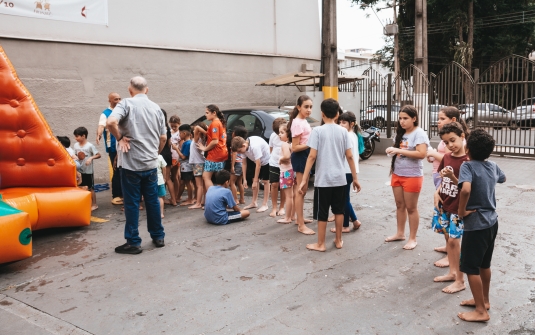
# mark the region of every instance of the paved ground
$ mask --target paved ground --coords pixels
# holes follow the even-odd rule
[[[420,204],[421,222],[418,247],[412,251],[402,251],[402,243],[383,243],[384,237],[395,231],[395,209],[390,189],[387,185],[389,161],[385,155],[377,153],[361,165],[362,193],[352,196],[362,227],[358,232],[344,235],[344,248],[338,251],[331,244],[326,253],[309,252],[304,246],[316,239],[297,233],[295,225],[277,224],[265,214],[254,214],[245,222],[219,227],[206,224],[201,212],[178,208],[167,208],[165,222],[166,248],[154,249],[142,222],[143,253],[136,256],[114,254],[113,248],[124,242],[122,235],[124,218],[120,209],[109,204],[110,192],[98,193],[100,208],[93,215],[110,220],[104,223],[92,223],[90,227],[36,232],[33,243],[34,257],[0,267],[0,334],[335,334],[535,334],[535,237],[534,233],[535,201],[534,160],[493,157],[507,174],[508,182],[497,187],[500,227],[495,254],[491,287],[491,321],[483,324],[466,324],[456,317],[457,312],[468,309],[458,306],[459,302],[470,297],[469,289],[451,296],[441,292],[442,284],[433,283],[433,277],[446,272],[431,265],[442,256],[432,250],[444,242],[430,230],[432,178],[426,178]],[[310,194],[305,212],[311,213]]]

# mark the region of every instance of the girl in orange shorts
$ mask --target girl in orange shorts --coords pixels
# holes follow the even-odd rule
[[[419,215],[417,207],[419,195],[423,181],[423,159],[426,158],[429,140],[426,132],[418,127],[418,113],[415,107],[411,105],[405,105],[400,111],[394,146],[386,149],[386,153],[393,156],[391,166],[391,184],[396,204],[397,230],[396,234],[385,238],[386,242],[405,240],[405,226],[408,216],[410,232],[409,239],[403,248],[407,250],[412,250],[417,246],[416,236],[419,223]]]

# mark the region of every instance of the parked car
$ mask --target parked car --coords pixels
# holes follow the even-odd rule
[[[535,105],[535,97],[529,98],[524,100],[513,110],[515,117],[516,126],[522,128],[520,129],[528,130],[532,127],[535,127],[535,113],[533,108]]]
[[[387,105],[370,105],[361,111],[361,119],[360,121],[361,127],[366,128],[373,126],[380,129],[385,127],[387,124]],[[391,126],[395,125],[398,119],[398,114],[400,109],[400,105],[393,103],[391,111]]]
[[[478,115],[478,126],[489,126],[496,129],[500,129],[506,126],[514,130],[518,127],[515,121],[515,114],[498,105],[490,103],[477,103]],[[474,104],[459,105],[459,108],[469,128],[475,128],[474,113]]]
[[[279,117],[289,120],[289,115],[292,109],[287,107],[280,108],[276,107],[244,107],[222,110],[227,122],[227,145],[229,153],[229,157],[226,163],[226,169],[230,170],[230,156],[231,152],[230,147],[234,127],[238,125],[244,126],[248,132],[248,136],[258,136],[269,142],[270,137],[273,132],[272,125],[274,120]],[[254,175],[255,163],[249,160],[247,161],[247,172],[246,176],[248,181],[251,181]],[[320,125],[319,121],[309,116],[306,121],[313,127]],[[205,115],[194,121],[194,123],[203,122],[209,126],[211,121],[206,120]]]

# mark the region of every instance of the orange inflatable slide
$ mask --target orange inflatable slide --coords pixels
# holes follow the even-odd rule
[[[90,224],[91,210],[91,193],[76,187],[76,167],[74,162],[52,132],[31,95],[21,82],[2,47],[0,45],[0,264],[26,258],[32,256],[31,231],[40,229],[56,227],[86,226]]]

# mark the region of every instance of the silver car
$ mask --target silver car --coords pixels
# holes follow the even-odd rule
[[[498,105],[490,103],[477,103],[478,115],[478,122],[477,126],[488,126],[496,129],[500,129],[506,126],[512,129],[516,129],[517,127],[514,114],[506,109]],[[464,118],[469,128],[475,128],[474,113],[474,104],[466,104],[458,109],[464,114]]]
[[[527,130],[531,128],[531,127],[535,127],[535,112],[532,110],[535,105],[535,97],[533,98],[529,98],[522,101],[519,106],[517,106],[514,110],[516,126],[522,129]]]

